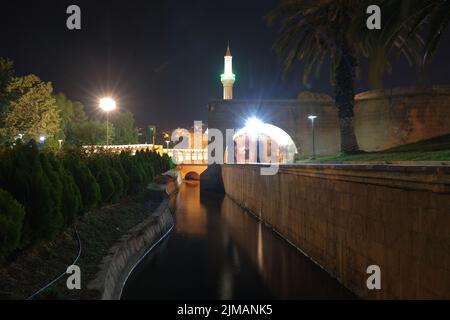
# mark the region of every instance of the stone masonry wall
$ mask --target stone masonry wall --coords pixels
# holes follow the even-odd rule
[[[156,185],[155,187],[161,192],[165,192],[169,197],[163,200],[156,210],[149,217],[126,233],[115,246],[111,248],[109,253],[103,260],[99,272],[96,277],[88,286],[90,290],[97,290],[100,294],[102,300],[116,300],[120,299],[123,286],[133,268],[152,246],[158,242],[174,225],[174,219],[171,210],[176,197],[170,197],[178,191],[180,180],[177,171],[168,171],[162,179],[165,180],[165,185]]]
[[[391,299],[442,298],[450,299],[450,167],[383,165],[306,165],[282,166],[276,176],[260,176],[259,166],[223,165],[222,172],[226,193],[239,204],[246,208],[273,228],[360,297],[370,299],[387,298]],[[369,291],[366,286],[366,268],[371,265],[380,265],[382,274],[382,290]]]
[[[450,86],[434,86],[430,87],[408,87],[385,90],[368,91],[357,95],[356,99],[354,123],[356,133],[361,149],[367,151],[379,151],[432,138],[450,133]],[[316,151],[318,155],[330,155],[337,154],[340,150],[340,134],[336,108],[332,98],[326,95],[307,93],[302,93],[297,100],[246,100],[210,101],[208,107],[208,127],[221,130],[225,138],[225,129],[239,130],[245,126],[246,119],[255,116],[270,124],[280,127],[290,135],[296,144],[300,157],[312,155],[312,136],[311,123],[307,117],[312,114],[318,116],[315,122],[316,136]]]

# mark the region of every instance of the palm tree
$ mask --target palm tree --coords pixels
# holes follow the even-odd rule
[[[359,26],[364,25],[364,21],[367,17],[364,11],[360,11],[354,18],[350,33],[354,36],[353,41],[366,51],[366,56],[370,57],[369,64],[369,85],[373,88],[382,87],[382,79],[385,72],[391,70],[389,59],[393,53],[397,52],[403,55],[411,65],[416,64],[423,70],[425,64],[431,61],[437,49],[442,36],[450,20],[450,1],[446,0],[378,0],[376,1],[363,1],[365,6],[370,3],[379,5],[382,10],[383,22],[382,30],[369,32]]]
[[[350,41],[349,32],[352,15],[360,8],[361,0],[281,0],[280,5],[268,14],[267,19],[270,24],[281,22],[280,34],[275,45],[277,53],[284,58],[285,73],[291,71],[297,61],[302,61],[304,65],[304,81],[306,81],[313,69],[318,73],[322,64],[328,56],[331,60],[331,71],[335,93],[335,103],[338,110],[341,138],[341,151],[345,153],[356,153],[359,149],[353,125],[354,108],[355,100],[354,84],[358,62],[358,48]]]
[[[305,82],[314,68],[318,74],[325,59],[330,57],[331,63],[331,73],[335,96],[335,104],[338,110],[341,138],[341,153],[357,153],[359,149],[353,125],[355,98],[355,80],[360,58],[378,51],[376,74],[384,72],[389,66],[386,52],[390,51],[394,46],[401,47],[401,53],[410,59],[417,58],[417,49],[421,40],[411,28],[411,36],[405,37],[405,29],[399,27],[388,43],[378,32],[371,32],[366,28],[367,8],[370,4],[391,5],[393,1],[396,6],[404,1],[398,0],[373,1],[358,0],[280,0],[280,4],[267,16],[268,24],[281,23],[279,35],[275,45],[278,55],[284,58],[285,73],[291,71],[296,62],[301,61],[304,65],[304,80]],[[399,12],[391,12],[398,17]]]
[[[422,67],[427,63],[431,62],[438,48],[443,35],[450,22],[450,1],[446,0],[410,0],[406,1],[394,0],[385,0],[380,2],[384,12],[387,14],[385,18],[389,22],[375,43],[385,43],[397,38],[397,46],[400,50],[404,49],[406,43],[414,37],[418,40],[418,35],[423,35],[423,51],[420,52],[420,57],[416,62]],[[388,46],[385,46],[386,49],[392,49]]]

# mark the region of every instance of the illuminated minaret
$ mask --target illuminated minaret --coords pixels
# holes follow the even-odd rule
[[[227,50],[227,51],[224,58],[225,61],[224,72],[221,76],[221,81],[223,85],[224,89],[224,95],[223,99],[226,100],[232,100],[233,98],[233,86],[235,82],[236,78],[235,74],[233,74],[232,65],[232,57],[229,45],[228,43]]]

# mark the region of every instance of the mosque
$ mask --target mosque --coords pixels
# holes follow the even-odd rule
[[[225,146],[225,163],[278,163],[293,162],[296,153],[298,153],[294,142],[289,135],[282,129],[269,123],[264,122],[255,114],[248,117],[245,122],[245,125],[237,129],[233,127],[236,131],[233,137],[233,146]],[[233,87],[237,78],[233,72],[231,49],[228,44],[224,59],[224,72],[221,76],[221,82],[223,86],[223,100],[225,105],[231,105],[233,102]],[[229,149],[233,149],[235,154],[230,154]]]
[[[209,101],[208,106],[208,127],[220,130],[225,138],[227,129],[234,129],[232,143],[223,141],[225,163],[292,163],[298,160],[316,156],[337,155],[340,151],[340,131],[338,114],[332,96],[308,92],[300,92],[297,99],[239,100],[233,95],[233,89],[237,82],[233,69],[233,58],[229,44],[224,57],[224,73],[219,77],[223,88],[223,98]],[[415,142],[450,134],[450,86],[418,86],[394,88],[364,92],[356,95],[354,111],[354,127],[360,149],[369,152],[380,151]],[[233,148],[235,152],[227,152]]]

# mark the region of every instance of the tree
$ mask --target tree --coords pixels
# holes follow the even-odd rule
[[[100,187],[97,182],[95,178],[92,174],[90,170],[84,162],[79,156],[75,155],[69,155],[64,161],[64,166],[67,171],[70,172],[81,194],[82,207],[84,211],[88,211],[96,206],[100,200],[101,196],[100,191]]]
[[[12,60],[6,58],[0,57],[0,93],[3,92],[11,80],[14,76],[15,72],[14,71],[14,65]]]
[[[107,132],[106,127],[106,123],[103,123],[96,120],[88,120],[75,128],[74,133],[74,143],[78,145],[102,145],[106,144],[106,134]],[[114,126],[110,123],[109,138],[109,142],[114,141]]]
[[[107,168],[103,168],[105,169],[100,170],[96,178],[98,183],[100,187],[101,197],[102,203],[105,204],[111,203],[113,199],[115,191],[115,186],[112,178],[111,177],[110,170]]]
[[[3,131],[8,138],[12,141],[19,134],[23,134],[27,140],[34,139],[38,139],[40,135],[51,136],[56,135],[60,130],[60,123],[61,121],[55,99],[52,94],[53,89],[51,83],[46,83],[42,81],[35,75],[29,75],[24,77],[15,77],[10,81],[5,90],[9,100],[9,106],[4,118],[4,126]]]
[[[450,22],[450,2],[445,0],[411,0],[407,1],[385,0],[380,0],[378,4],[382,8],[383,16],[383,20],[390,22],[383,26],[383,32],[371,34],[360,34],[361,38],[368,40],[373,44],[371,49],[378,54],[374,56],[373,70],[379,69],[380,61],[384,56],[388,56],[394,47],[398,49],[407,56],[410,63],[416,63],[422,68],[432,60],[439,47],[442,37]],[[423,49],[418,51],[411,51],[411,47]]]
[[[64,224],[65,219],[64,218],[62,209],[63,203],[62,205],[63,184],[60,176],[51,164],[50,159],[53,155],[42,152],[39,155],[40,161],[44,174],[47,178],[50,183],[50,190],[52,205],[50,209],[50,213],[52,218],[52,224],[55,230],[60,230]]]
[[[134,121],[135,123],[134,117],[132,113],[128,111],[123,111],[116,114],[112,120],[114,127],[115,136],[114,139],[115,144],[121,145],[138,144],[138,130],[134,126]]]
[[[331,74],[335,93],[335,104],[338,110],[341,138],[341,151],[345,153],[356,153],[359,149],[353,125],[355,98],[355,80],[360,58],[366,56],[374,46],[374,36],[358,37],[358,34],[370,34],[366,27],[366,22],[355,18],[365,16],[369,1],[353,0],[281,0],[280,4],[267,17],[269,24],[281,22],[280,35],[276,42],[276,48],[279,55],[284,58],[285,73],[291,71],[296,62],[300,61],[304,62],[304,82],[313,70],[318,74],[321,66],[327,57],[331,60]],[[414,53],[416,48],[403,41],[404,47],[402,53]],[[402,40],[394,37],[389,44],[382,43],[383,48],[396,45]],[[380,60],[383,64],[382,71],[388,63],[385,55]]]
[[[4,113],[7,111],[8,103],[6,92],[6,88],[9,83],[14,76],[13,62],[11,60],[1,57],[0,58],[0,128],[3,127]]]
[[[11,194],[4,190],[0,189],[0,259],[3,259],[7,255],[19,247],[23,221],[25,214],[25,210],[21,204],[13,198]]]
[[[368,79],[369,87],[373,89],[378,89],[383,87],[383,77],[386,72],[391,72],[393,68],[390,63],[390,59],[394,53],[400,53],[412,65],[416,64],[422,67],[423,63],[423,57],[424,41],[421,32],[421,25],[413,26],[413,21],[421,21],[426,15],[422,10],[423,3],[427,3],[426,6],[435,1],[412,0],[407,1],[389,0],[365,0],[361,2],[365,8],[371,5],[376,5],[380,7],[382,14],[382,26],[380,30],[372,30],[369,32],[360,26],[365,24],[367,19],[367,15],[365,11],[360,11],[356,13],[352,20],[350,31],[353,43],[357,44],[365,53],[366,57],[370,57],[368,67]]]
[[[74,144],[76,143],[76,136],[75,134],[79,127],[87,122],[88,118],[84,110],[84,106],[81,102],[69,100],[63,93],[58,93],[55,97],[58,108],[60,113],[61,121],[61,128],[64,135],[65,143]]]
[[[62,184],[61,207],[62,212],[64,220],[64,226],[68,226],[74,221],[76,217],[82,213],[82,202],[80,190],[77,186],[73,177],[63,166],[62,161],[53,156],[49,156],[49,160],[54,171],[57,173]]]
[[[1,177],[0,181],[1,187],[11,193],[13,197],[23,204],[26,212],[24,220],[21,245],[27,246],[39,240],[46,239],[50,239],[56,234],[60,227],[60,217],[55,209],[57,205],[53,188],[52,183],[43,168],[38,147],[32,139],[29,143],[25,144],[18,142],[14,148],[10,149],[4,153],[0,162],[0,169]]]

